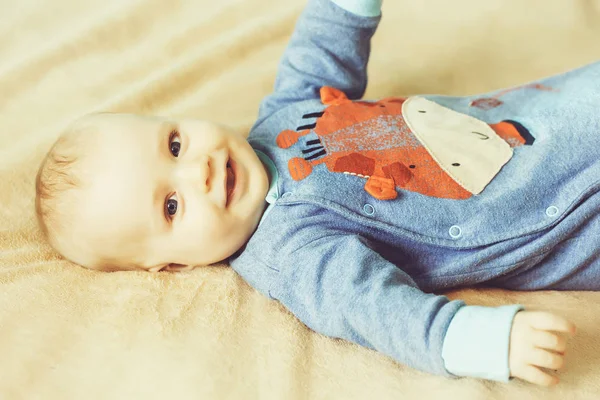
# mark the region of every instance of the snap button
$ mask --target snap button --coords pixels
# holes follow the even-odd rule
[[[555,206],[551,206],[546,209],[546,215],[551,217],[557,215],[559,211],[557,207]]]
[[[455,225],[453,226],[451,226],[449,230],[449,235],[453,238],[457,238],[461,236],[462,232],[461,228],[459,226]]]
[[[375,211],[374,207],[370,204],[365,204],[363,207],[364,212],[368,215],[373,215]]]
[[[286,192],[282,194],[281,198],[286,198],[292,195],[292,193],[290,192]]]

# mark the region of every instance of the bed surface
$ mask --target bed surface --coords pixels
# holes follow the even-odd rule
[[[212,119],[247,132],[255,118],[260,100],[271,91],[278,61],[305,0],[150,0],[128,1],[25,0],[4,3],[0,20],[0,368],[0,399],[389,399],[412,398],[441,399],[600,399],[600,294],[585,292],[516,293],[499,290],[461,290],[447,295],[481,305],[520,303],[531,309],[550,310],[574,320],[580,330],[571,344],[561,384],[549,390],[517,381],[506,384],[470,379],[452,380],[415,371],[374,352],[340,340],[326,338],[309,330],[277,303],[261,296],[224,264],[179,274],[130,272],[106,273],[86,270],[61,259],[42,240],[33,213],[35,173],[45,152],[68,122],[85,113],[95,111],[131,112]],[[383,20],[373,42],[367,98],[429,93],[464,95],[515,85],[570,69],[600,59],[600,0],[497,1],[385,0]]]

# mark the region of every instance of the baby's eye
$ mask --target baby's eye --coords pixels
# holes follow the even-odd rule
[[[178,157],[180,151],[181,145],[179,133],[177,130],[173,130],[170,134],[169,139],[169,148],[171,153],[174,157]]]
[[[178,203],[173,197],[177,196],[175,194],[170,197],[167,200],[165,204],[165,211],[167,218],[171,219],[175,215],[177,211]]]

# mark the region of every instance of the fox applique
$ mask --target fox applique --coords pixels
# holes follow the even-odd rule
[[[466,199],[482,191],[510,158],[514,147],[533,144],[535,138],[519,122],[506,120],[492,125],[441,106],[422,97],[396,98],[387,98],[376,102],[352,101],[340,90],[324,86],[320,91],[321,102],[328,106],[322,112],[306,114],[303,119],[316,119],[316,122],[298,127],[296,131],[284,130],[275,139],[280,148],[289,148],[299,142],[302,137],[314,132],[316,139],[303,141],[302,157],[293,157],[288,162],[289,173],[293,179],[299,181],[309,176],[315,167],[323,163],[330,172],[350,174],[366,180],[364,190],[376,199],[383,200],[395,199],[398,194],[396,187],[434,197],[453,199]]]

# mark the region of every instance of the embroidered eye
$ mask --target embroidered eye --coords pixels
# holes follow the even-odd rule
[[[414,165],[409,165],[409,168],[413,169],[417,166]]]
[[[172,195],[174,196],[169,197],[166,202],[165,205],[165,215],[166,215],[168,219],[172,219],[171,217],[176,214],[178,206],[178,201],[172,198],[176,195]]]
[[[453,163],[452,166],[460,166],[460,163]]]
[[[174,157],[178,157],[180,151],[181,145],[179,133],[177,130],[173,130],[170,134],[169,139],[169,149],[171,153]]]
[[[473,131],[471,132],[474,134],[479,135],[479,139],[482,140],[488,140],[489,138],[489,136],[485,134],[479,132]]]
[[[419,113],[426,113],[426,111],[422,110],[418,110]]]

